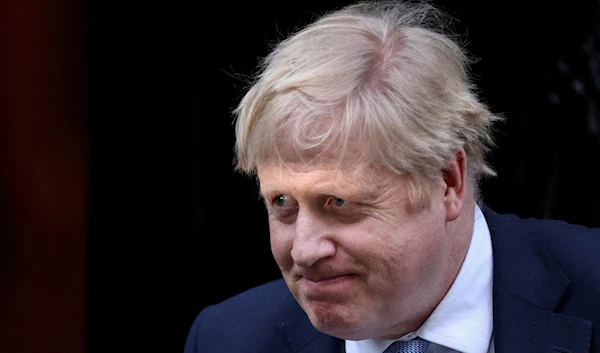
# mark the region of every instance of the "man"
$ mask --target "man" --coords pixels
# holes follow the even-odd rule
[[[445,17],[429,4],[368,2],[353,5],[326,15],[279,44],[266,59],[262,72],[238,106],[236,128],[237,168],[257,178],[268,211],[272,252],[284,278],[250,290],[202,311],[191,329],[185,349],[185,353],[242,352],[362,353],[415,352],[600,352],[600,231],[557,221],[524,220],[513,216],[496,214],[480,201],[477,181],[494,173],[485,160],[485,154],[493,144],[491,133],[494,122],[500,119],[478,100],[467,74],[467,55],[444,29]]]

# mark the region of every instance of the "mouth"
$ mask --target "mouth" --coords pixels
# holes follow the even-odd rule
[[[307,275],[303,276],[300,276],[301,279],[315,283],[334,281],[340,280],[346,278],[344,277],[355,276],[352,274],[342,274],[338,275],[323,275],[311,276]]]
[[[309,298],[316,299],[321,299],[332,296],[339,297],[352,293],[352,287],[359,277],[355,274],[341,274],[343,275],[313,276],[301,276],[298,280],[298,285],[302,288],[302,292]]]

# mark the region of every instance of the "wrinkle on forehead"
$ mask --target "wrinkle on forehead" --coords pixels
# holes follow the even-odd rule
[[[288,162],[284,165],[280,165],[271,163],[264,163],[258,166],[258,178],[261,186],[261,190],[269,189],[278,185],[301,184],[314,188],[318,188],[324,186],[350,192],[365,194],[376,194],[380,193],[394,182],[398,182],[402,176],[393,173],[373,166],[365,166],[354,168],[339,168],[337,164],[325,163],[313,163],[311,164]]]

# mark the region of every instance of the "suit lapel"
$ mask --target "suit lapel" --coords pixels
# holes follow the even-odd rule
[[[590,321],[556,314],[533,305],[502,290],[494,292],[494,340],[496,353],[531,352],[590,352],[592,323]]]
[[[535,233],[517,225],[518,219],[498,215],[485,206],[484,213],[491,233],[494,258],[494,286],[493,291],[494,339],[496,353],[529,352],[590,352],[592,322],[554,313],[569,285],[569,280],[558,267],[537,237]]]

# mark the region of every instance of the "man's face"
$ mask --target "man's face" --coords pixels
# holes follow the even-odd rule
[[[258,171],[261,191],[268,208],[272,252],[288,286],[314,326],[320,331],[340,338],[357,340],[373,337],[395,337],[416,329],[434,309],[453,282],[456,270],[452,236],[448,235],[444,202],[444,186],[442,181],[432,187],[430,207],[417,211],[412,210],[409,203],[407,178],[387,172],[361,169],[335,171],[324,166],[303,167],[298,165],[283,169],[272,165],[260,165]]]

